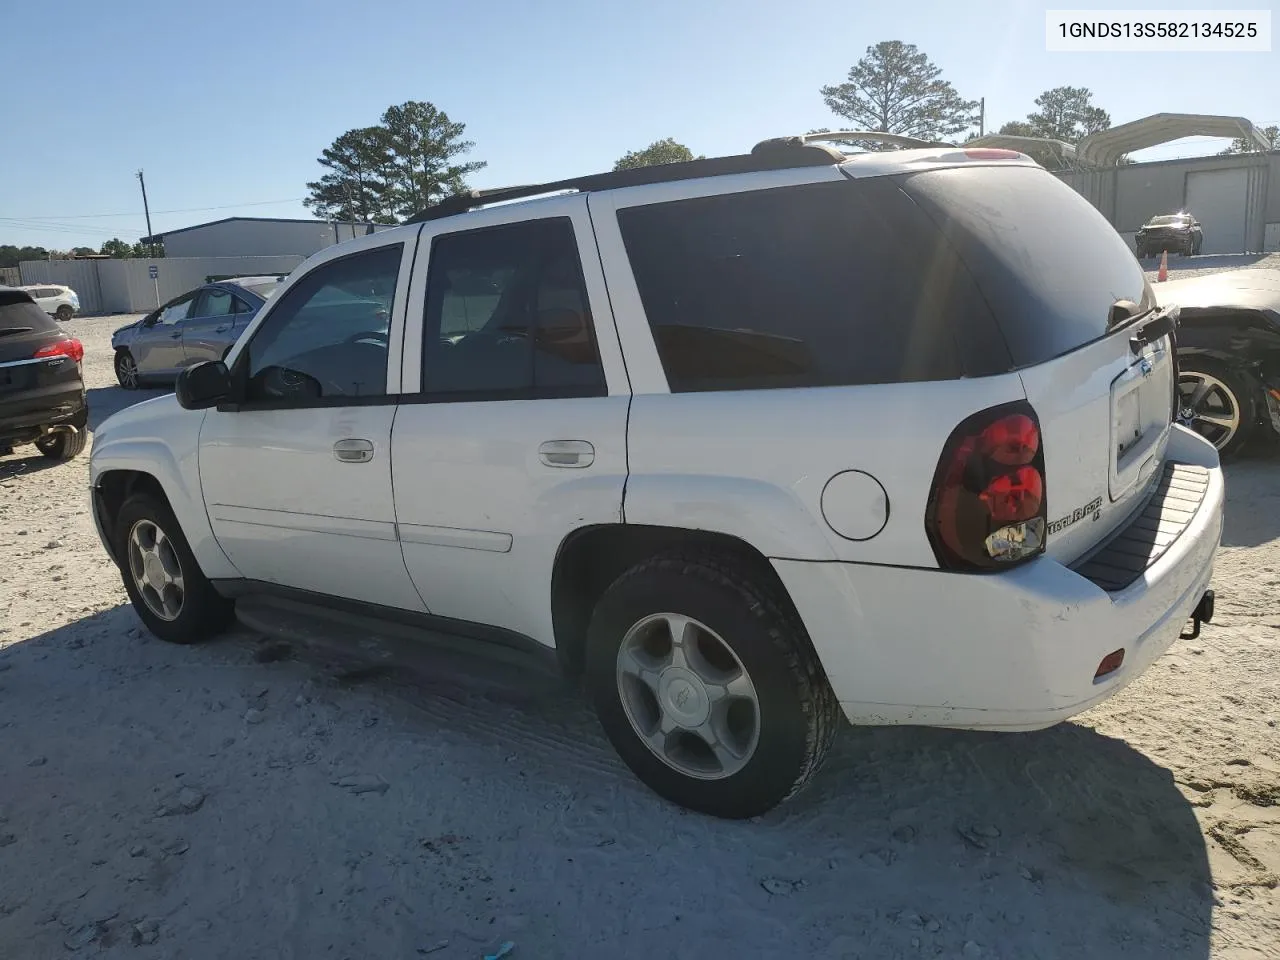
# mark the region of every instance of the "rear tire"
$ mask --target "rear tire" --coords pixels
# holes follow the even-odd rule
[[[586,677],[600,722],[619,755],[645,784],[672,803],[718,817],[738,819],[761,815],[799,791],[815,773],[829,749],[842,714],[806,632],[774,589],[728,558],[713,554],[676,552],[655,557],[632,567],[608,588],[594,610],[587,636]],[[676,662],[674,647],[691,652]],[[644,667],[639,674],[628,671],[637,661]],[[684,645],[671,641],[680,632]],[[710,747],[705,731],[715,734]]]
[[[70,305],[59,305],[55,313],[56,319],[62,322],[66,322],[72,319],[74,312]]]
[[[1215,446],[1224,458],[1240,452],[1249,440],[1257,423],[1259,386],[1253,376],[1244,370],[1209,358],[1194,356],[1179,359],[1179,399],[1178,422],[1194,430]],[[1193,409],[1191,403],[1203,387],[1203,394],[1197,408]]]
[[[115,517],[113,541],[125,588],[136,612],[150,631],[161,640],[179,644],[196,643],[222,632],[232,621],[234,604],[217,593],[200,569],[175,516],[165,501],[150,493],[140,493],[127,498]]]
[[[82,453],[87,443],[87,431],[82,428],[74,431],[62,430],[50,435],[36,439],[35,445],[41,454],[45,457],[59,461],[66,461],[72,459]]]
[[[136,362],[128,350],[117,350],[115,358],[115,372],[119,383],[125,390],[134,390],[139,388],[140,380]]]

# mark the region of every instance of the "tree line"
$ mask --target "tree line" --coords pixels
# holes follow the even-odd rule
[[[150,246],[139,243],[130,244],[117,238],[112,238],[97,249],[86,246],[77,246],[67,250],[49,249],[42,246],[17,246],[9,244],[0,245],[0,267],[16,267],[23,261],[72,259],[79,257],[102,255],[122,259],[164,256],[163,246],[158,244]]]

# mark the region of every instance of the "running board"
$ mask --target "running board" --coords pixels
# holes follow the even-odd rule
[[[545,686],[546,681],[566,682],[555,650],[515,632],[338,598],[253,581],[220,580],[213,583],[220,594],[236,600],[236,617],[247,626],[269,637],[314,650],[327,650],[383,672],[407,671],[429,679],[455,678],[496,682],[499,686]]]

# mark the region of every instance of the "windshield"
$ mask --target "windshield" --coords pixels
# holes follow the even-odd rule
[[[1189,222],[1189,218],[1184,216],[1172,215],[1166,216],[1158,216],[1151,219],[1150,224],[1155,226],[1170,225],[1183,225]]]
[[[1016,368],[1042,363],[1107,335],[1112,304],[1126,299],[1137,305],[1136,317],[1154,307],[1154,295],[1141,267],[1122,238],[1090,203],[1055,177],[1039,167],[988,167],[941,169],[902,178],[903,189],[931,215],[960,254],[994,312]],[[1044,230],[1045,223],[1054,223],[1053,231]]]

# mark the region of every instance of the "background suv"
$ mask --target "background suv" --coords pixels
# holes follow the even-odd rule
[[[147,382],[171,382],[182,369],[200,361],[222,358],[281,281],[280,276],[257,276],[230,279],[206,284],[175,298],[136,322],[116,330],[112,335],[117,381],[126,389],[134,389]]]
[[[1136,253],[1139,258],[1156,255],[1169,249],[1187,256],[1198,255],[1203,243],[1203,235],[1200,223],[1187,213],[1153,216],[1137,233],[1135,241]]]
[[[84,350],[80,341],[65,334],[24,290],[0,286],[0,454],[8,454],[15,445],[33,443],[44,456],[65,461],[79,454],[86,444],[87,407],[81,366]]]
[[[380,632],[451,643],[583,677],[605,732],[636,775],[667,799],[722,817],[756,816],[796,792],[818,768],[840,720],[1013,731],[1045,727],[1087,709],[1138,676],[1194,621],[1212,617],[1209,582],[1222,524],[1223,480],[1214,446],[1172,421],[1175,312],[1158,309],[1143,270],[1102,215],[1068,186],[1017,152],[948,148],[846,155],[802,137],[761,143],[750,153],[447,199],[400,227],[324,249],[291,274],[224,359],[189,366],[170,395],[114,415],[98,430],[91,462],[95,522],[138,614],[157,637],[187,643],[216,632],[232,617],[281,617],[361,639]]]
[[[67,286],[52,284],[41,284],[22,287],[42,310],[64,322],[69,320],[80,310],[80,300],[75,291]]]

